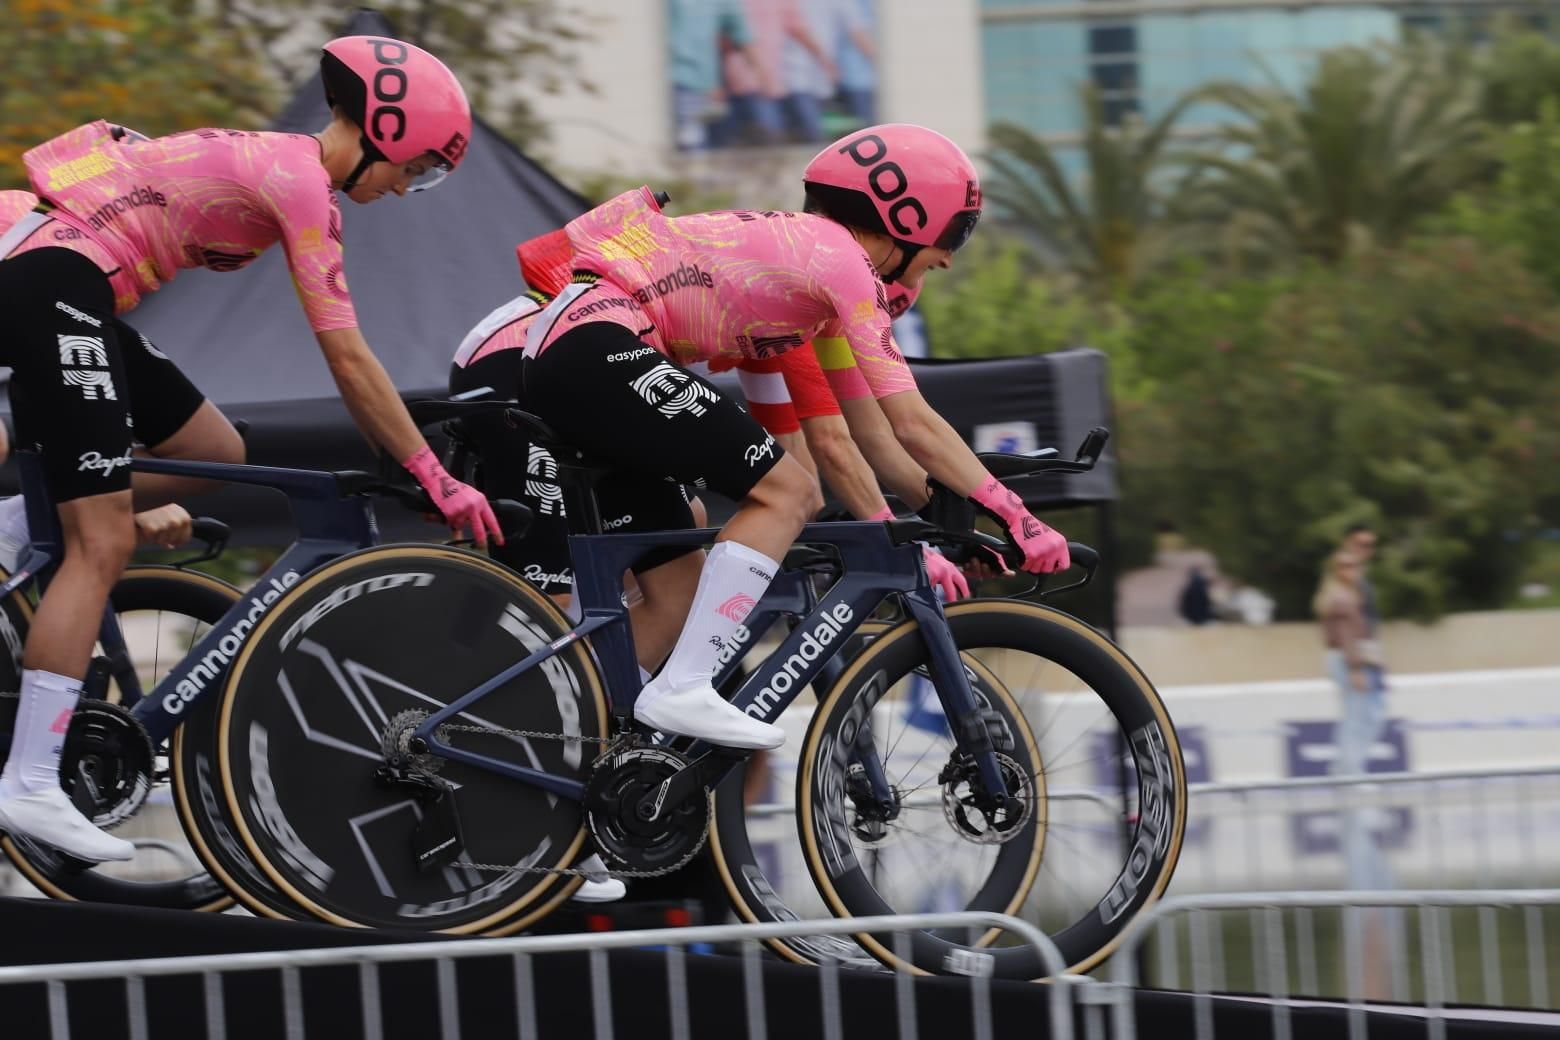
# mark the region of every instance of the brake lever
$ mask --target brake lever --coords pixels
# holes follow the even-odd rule
[[[226,524],[211,517],[198,517],[191,520],[192,539],[205,543],[205,547],[200,553],[171,563],[173,567],[182,568],[217,558],[224,552],[231,537],[231,528]]]

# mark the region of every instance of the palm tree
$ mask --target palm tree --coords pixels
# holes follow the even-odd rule
[[[1197,189],[1182,198],[1182,214],[1220,237],[1226,252],[1249,256],[1312,256],[1332,263],[1365,242],[1394,243],[1483,172],[1486,125],[1480,116],[1480,85],[1468,50],[1422,41],[1404,44],[1383,57],[1354,47],[1323,53],[1309,82],[1298,92],[1286,91],[1275,80],[1262,87],[1220,82],[1194,92],[1192,99],[1225,105],[1237,117],[1218,131],[1218,147],[1186,157],[1202,174]]]
[[[1124,287],[1167,255],[1170,236],[1158,220],[1164,209],[1161,172],[1172,127],[1191,99],[1182,99],[1150,124],[1131,116],[1119,126],[1109,125],[1098,87],[1087,83],[1079,91],[1085,117],[1082,152],[1087,168],[1082,184],[1073,185],[1050,145],[1021,127],[1003,122],[992,127],[990,137],[995,149],[988,157],[987,197],[998,206],[1003,219],[1035,231],[1056,252],[1067,267],[1101,288],[1111,290]]]

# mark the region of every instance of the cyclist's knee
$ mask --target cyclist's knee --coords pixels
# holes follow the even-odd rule
[[[83,508],[81,500],[64,504],[61,509],[66,562],[76,561],[87,566],[94,572],[111,580],[128,564],[136,546],[136,533],[129,493],[113,496],[101,496],[107,501],[94,501],[91,506]]]
[[[694,496],[689,499],[689,506],[692,517],[692,527],[701,528],[708,526],[708,510],[700,497]]]
[[[819,482],[801,465],[789,457],[783,457],[748,493],[747,501],[774,512],[798,529],[821,510],[823,503]]]

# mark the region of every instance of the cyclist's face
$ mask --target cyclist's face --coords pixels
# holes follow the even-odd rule
[[[926,272],[934,268],[951,268],[953,255],[952,251],[931,247],[925,247],[918,252],[909,265],[905,273],[898,281],[907,289],[913,290],[918,289]]]
[[[387,194],[404,195],[419,178],[426,178],[435,165],[432,156],[424,156],[407,163],[401,164],[381,160],[372,164],[348,195],[353,201],[364,204],[377,200]]]

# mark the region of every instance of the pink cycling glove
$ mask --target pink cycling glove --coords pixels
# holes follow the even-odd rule
[[[961,571],[934,548],[923,543],[926,568],[931,585],[942,590],[944,600],[950,602],[969,597],[970,591],[967,580]],[[867,518],[871,521],[889,521],[895,519],[893,511],[885,506],[881,511]]]
[[[490,504],[476,489],[450,476],[427,445],[401,463],[419,482],[442,514],[452,530],[458,533],[469,528],[478,547],[485,547],[490,533],[500,545],[505,541]]]
[[[1020,498],[994,477],[990,478],[968,497],[1000,517],[1017,545],[1023,550],[1025,559],[1021,570],[1036,574],[1057,573],[1070,567],[1070,554],[1064,537],[1034,517],[1026,508]]]

